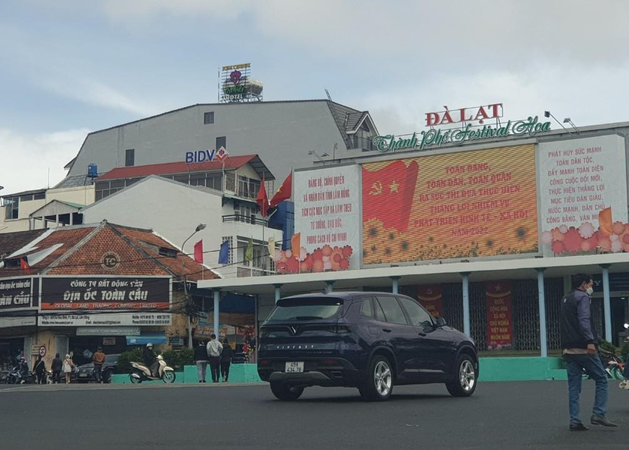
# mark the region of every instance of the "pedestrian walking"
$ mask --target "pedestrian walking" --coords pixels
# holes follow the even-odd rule
[[[582,384],[583,370],[595,381],[596,387],[593,411],[590,422],[594,425],[600,425],[608,427],[616,427],[617,425],[609,421],[606,417],[608,394],[608,384],[607,375],[602,365],[596,346],[600,341],[595,329],[591,311],[591,295],[593,291],[593,281],[591,275],[579,274],[573,278],[573,290],[562,299],[561,310],[561,342],[563,350],[563,355],[567,365],[569,395],[570,431],[585,431],[589,429],[580,421],[580,407],[579,400]]]
[[[211,370],[212,379],[214,383],[219,382],[220,373],[220,360],[223,348],[222,344],[216,338],[216,334],[211,334],[210,339],[207,345],[207,353],[209,358],[209,362]]]
[[[94,374],[97,382],[103,384],[102,373],[102,369],[104,362],[105,364],[106,357],[105,353],[102,351],[102,347],[98,346],[96,353],[93,354],[92,358],[94,369]]]
[[[36,375],[37,383],[38,384],[45,384],[46,380],[45,375],[46,369],[44,361],[40,355],[39,354],[36,361],[33,369]]]
[[[230,366],[233,358],[233,350],[229,343],[228,339],[226,337],[223,342],[223,347],[221,355],[221,375],[224,383],[228,381],[228,379]]]
[[[60,357],[60,353],[57,353],[54,358],[51,365],[52,376],[52,380],[54,384],[59,384],[60,382],[60,376],[63,366],[63,362]]]
[[[69,354],[66,354],[63,363],[63,371],[65,375],[66,384],[69,384],[71,380],[71,376],[72,372],[74,369],[76,367]]]
[[[194,358],[197,368],[198,379],[199,383],[206,383],[206,374],[208,362],[209,361],[208,352],[205,346],[204,342],[200,342],[198,346],[194,348]]]

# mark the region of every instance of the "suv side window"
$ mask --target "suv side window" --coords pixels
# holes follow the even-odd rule
[[[383,311],[386,318],[386,321],[390,323],[407,325],[408,323],[405,316],[403,311],[395,297],[383,296],[377,297],[378,302],[381,306]]]
[[[419,304],[411,299],[400,297],[399,299],[402,305],[406,311],[413,325],[419,325],[425,322],[432,324],[432,319],[429,313]]]
[[[383,311],[382,308],[379,303],[374,297],[373,299],[374,311],[376,320],[382,322],[386,322],[386,319]]]
[[[368,298],[363,299],[361,303],[360,311],[360,315],[364,317],[373,318],[374,316],[373,311],[373,307],[371,297],[366,297]]]

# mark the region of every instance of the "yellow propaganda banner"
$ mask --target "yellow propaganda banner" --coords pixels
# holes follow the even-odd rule
[[[534,145],[523,145],[483,150],[461,152],[365,164],[362,169],[363,231],[363,260],[365,264],[372,264],[456,258],[465,258],[534,252],[538,251],[538,227],[535,155]]]

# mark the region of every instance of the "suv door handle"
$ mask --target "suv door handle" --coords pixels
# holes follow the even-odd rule
[[[390,333],[392,330],[391,329],[384,328],[381,330],[387,333]]]

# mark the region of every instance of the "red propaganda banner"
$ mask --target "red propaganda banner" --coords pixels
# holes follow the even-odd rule
[[[440,285],[420,285],[418,288],[418,301],[435,317],[443,317],[443,297]]]
[[[486,282],[487,321],[488,345],[488,350],[501,350],[510,348],[513,340],[513,317],[511,282],[507,281]]]

